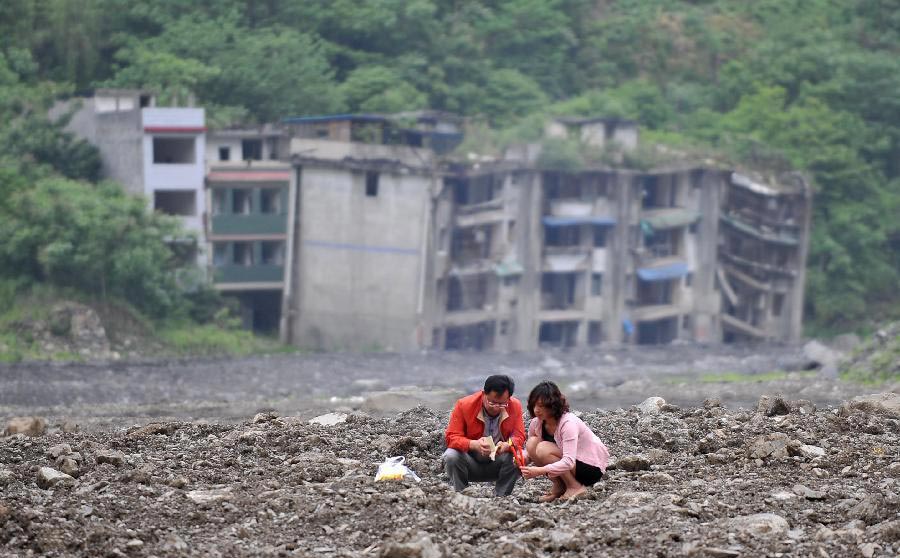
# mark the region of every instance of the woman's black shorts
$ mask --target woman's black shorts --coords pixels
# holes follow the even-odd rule
[[[588,486],[592,486],[602,478],[603,474],[602,470],[595,466],[576,460],[575,467],[574,476],[577,481],[583,485]]]

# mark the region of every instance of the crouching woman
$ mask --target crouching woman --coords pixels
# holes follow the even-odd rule
[[[606,469],[609,456],[608,449],[582,420],[570,412],[567,400],[554,382],[544,381],[533,388],[529,395],[527,407],[532,419],[529,425],[525,452],[534,465],[521,468],[522,476],[527,479],[547,475],[553,484],[550,491],[539,499],[544,503],[558,499],[574,499],[586,491],[586,486],[591,486],[601,479]]]

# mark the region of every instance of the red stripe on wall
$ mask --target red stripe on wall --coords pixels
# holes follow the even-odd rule
[[[188,127],[166,126],[144,126],[144,132],[149,133],[201,133],[206,132],[207,128],[202,126],[200,127]]]
[[[249,172],[233,171],[214,171],[207,175],[208,180],[213,181],[290,181],[290,171],[253,171]]]

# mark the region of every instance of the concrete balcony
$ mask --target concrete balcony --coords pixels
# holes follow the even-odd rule
[[[614,222],[613,212],[613,208],[608,199],[600,198],[593,201],[587,201],[568,199],[558,199],[550,201],[550,215],[554,217],[570,218],[587,217],[595,217],[605,219]]]

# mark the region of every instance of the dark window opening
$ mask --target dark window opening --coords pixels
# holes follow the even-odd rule
[[[253,212],[252,194],[252,190],[238,189],[233,189],[232,209],[232,213],[239,215],[247,215]]]
[[[599,345],[602,341],[602,322],[596,321],[589,322],[588,335],[588,345]]]
[[[243,160],[262,160],[262,139],[243,139],[241,143],[242,145],[242,150]]]
[[[233,245],[233,262],[235,265],[248,266],[254,265],[254,252],[253,248],[254,246],[252,242],[235,242]]]
[[[785,297],[785,294],[775,294],[773,297],[773,303],[772,312],[773,316],[778,317],[782,314]]]
[[[139,106],[142,108],[146,108],[150,106],[151,104],[152,97],[149,95],[140,95],[139,98]]]
[[[637,343],[645,345],[658,344],[666,344],[671,342],[677,338],[677,328],[680,320],[677,317],[649,322],[643,322],[638,324],[638,334]]]
[[[219,161],[230,161],[230,147],[219,147],[218,151]]]
[[[266,214],[283,214],[282,199],[282,190],[273,188],[263,188],[260,193],[260,212]]]
[[[158,211],[167,215],[186,216],[193,216],[197,214],[196,203],[196,194],[192,191],[154,191],[154,208]]]
[[[593,228],[593,239],[594,247],[606,247],[606,242],[607,228],[603,226],[599,226],[595,225]]]
[[[285,246],[283,241],[263,241],[261,244],[261,263],[265,265],[274,265],[279,266],[284,265],[284,260]]]
[[[575,303],[575,296],[577,280],[576,273],[543,273],[541,281],[541,293],[542,303],[541,308],[544,310],[558,310],[569,309],[573,307]]]
[[[580,246],[581,240],[580,229],[580,225],[572,226],[545,226],[545,245],[549,247],[575,247]]]
[[[644,281],[642,280],[638,282],[638,292],[637,296],[639,305],[666,305],[672,303],[673,280],[655,281]]]
[[[445,335],[445,349],[450,350],[484,350],[493,348],[495,332],[495,322],[484,322],[467,326],[451,327],[447,327]]]
[[[539,344],[545,346],[553,346],[563,348],[573,347],[576,345],[577,337],[578,322],[570,321],[565,322],[546,322],[540,324],[539,333]]]
[[[211,211],[213,215],[220,215],[228,213],[228,189],[217,188],[212,191],[212,206]]]
[[[370,171],[366,173],[366,188],[365,192],[367,197],[377,197],[378,193],[379,183],[379,174],[376,172]]]
[[[601,296],[602,292],[602,279],[603,277],[601,273],[593,273],[592,276],[591,288],[591,292],[592,296]]]
[[[196,161],[195,152],[195,141],[194,137],[188,138],[153,137],[153,162],[156,164],[191,164]]]
[[[217,267],[225,266],[229,264],[229,251],[230,243],[224,242],[216,242],[213,246],[213,265]]]
[[[451,260],[455,262],[465,262],[469,260],[475,260],[489,257],[491,252],[492,232],[492,226],[481,226],[453,230],[451,240]]]

